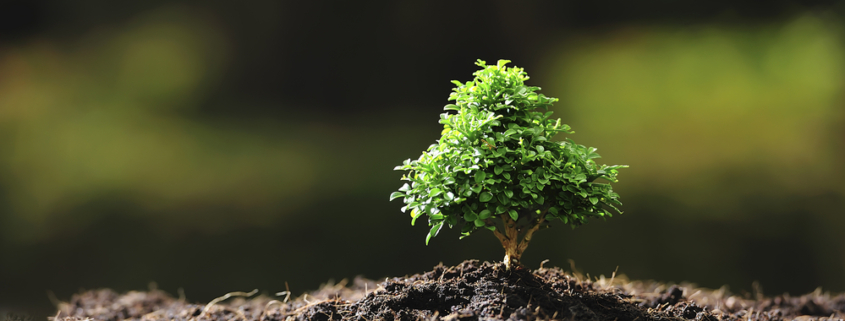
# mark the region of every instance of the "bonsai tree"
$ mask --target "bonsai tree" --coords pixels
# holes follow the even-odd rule
[[[576,144],[572,140],[552,141],[553,137],[560,133],[573,134],[569,126],[551,117],[548,107],[558,100],[536,92],[541,88],[524,85],[529,78],[522,68],[505,66],[511,61],[501,60],[495,65],[486,65],[485,61],[479,60],[476,64],[482,68],[475,72],[473,80],[465,83],[453,81],[456,86],[448,99],[455,102],[444,107],[447,112],[440,115],[440,122],[444,127],[441,138],[416,160],[405,160],[396,170],[408,171],[401,179],[407,181],[398,191],[391,194],[390,199],[403,198],[406,205],[401,210],[410,214],[412,226],[421,216],[426,216],[430,227],[425,244],[445,226],[461,228],[462,238],[480,230],[489,230],[497,237],[505,250],[504,262],[507,268],[517,264],[536,231],[557,220],[573,227],[586,223],[588,218],[611,216],[611,210],[621,213],[616,206],[621,205],[618,194],[614,193],[610,184],[596,181],[616,182],[617,170],[626,165],[597,165],[593,160],[600,157],[594,148]]]

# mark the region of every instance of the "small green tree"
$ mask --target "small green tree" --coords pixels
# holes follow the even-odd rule
[[[501,60],[495,65],[487,65],[480,59],[476,64],[482,68],[474,73],[474,80],[464,83],[453,81],[456,86],[448,99],[456,103],[444,106],[447,113],[440,114],[440,123],[444,125],[440,140],[431,146],[416,160],[406,160],[394,169],[408,171],[401,179],[411,182],[390,195],[390,199],[403,198],[406,205],[401,210],[410,213],[412,226],[420,216],[427,215],[430,228],[425,244],[445,226],[461,226],[462,238],[480,229],[491,230],[505,249],[504,262],[508,268],[519,261],[534,233],[551,221],[558,220],[573,227],[586,223],[588,217],[612,216],[609,208],[621,213],[616,206],[621,204],[609,183],[595,182],[599,179],[616,182],[617,170],[626,165],[597,165],[593,160],[599,157],[595,149],[576,144],[570,139],[558,142],[550,140],[558,133],[574,133],[558,119],[550,119],[549,105],[559,100],[537,93],[539,87],[526,86],[524,82],[529,78],[522,68],[505,66],[511,61]]]

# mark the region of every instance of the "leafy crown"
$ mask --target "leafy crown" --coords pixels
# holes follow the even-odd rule
[[[407,182],[389,199],[404,198],[403,212],[410,213],[412,225],[425,214],[431,227],[425,244],[445,226],[461,226],[462,238],[479,229],[502,230],[505,218],[528,225],[556,219],[573,227],[586,223],[588,217],[612,216],[610,209],[621,213],[616,206],[621,205],[618,194],[614,193],[609,183],[596,182],[597,178],[616,183],[617,170],[626,165],[597,165],[593,160],[600,157],[594,148],[576,144],[570,138],[560,142],[550,140],[558,133],[572,134],[570,127],[551,117],[550,105],[559,100],[537,92],[541,88],[524,85],[529,78],[522,68],[505,66],[509,60],[499,60],[496,65],[486,65],[486,61],[478,60],[476,64],[481,67],[469,82],[452,81],[456,86],[448,99],[455,102],[444,107],[447,112],[440,115],[440,122],[444,127],[438,142],[432,145],[416,160],[405,160],[396,170],[409,171],[401,178]]]

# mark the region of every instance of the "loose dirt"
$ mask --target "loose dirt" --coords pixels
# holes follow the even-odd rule
[[[291,299],[285,293],[275,297],[259,296],[249,299],[238,297],[221,302],[194,304],[170,296],[160,291],[117,293],[107,289],[80,293],[61,305],[54,321],[102,320],[106,321],[133,320],[155,321],[164,320],[220,321],[227,320],[285,321],[290,320],[583,320],[638,321],[661,320],[841,320],[845,314],[845,295],[832,296],[819,291],[795,297],[784,294],[774,297],[764,297],[760,294],[742,296],[732,295],[724,289],[716,290],[698,289],[691,285],[670,285],[653,282],[630,281],[622,277],[587,278],[579,273],[567,273],[557,268],[541,268],[533,271],[525,268],[506,270],[502,264],[471,260],[452,267],[439,265],[424,274],[388,279],[381,282],[359,278],[349,282],[323,286],[320,290]]]

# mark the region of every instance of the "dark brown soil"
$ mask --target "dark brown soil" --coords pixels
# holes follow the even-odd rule
[[[753,299],[731,295],[724,290],[697,289],[689,285],[668,285],[652,282],[629,281],[622,278],[598,278],[591,280],[579,274],[568,274],[557,268],[542,268],[533,271],[523,268],[505,270],[503,265],[472,260],[453,267],[439,265],[429,272],[408,277],[387,279],[380,283],[359,278],[348,284],[327,285],[318,291],[287,301],[284,296],[272,298],[263,295],[251,299],[237,298],[206,304],[191,304],[182,299],[175,299],[160,291],[132,292],[120,295],[110,290],[89,291],[75,295],[70,302],[62,304],[55,321],[73,321],[84,319],[116,321],[129,319],[153,321],[164,320],[247,320],[270,321],[305,320],[625,320],[809,320],[842,319],[845,314],[845,295],[833,296],[817,292],[797,297],[785,295]]]

